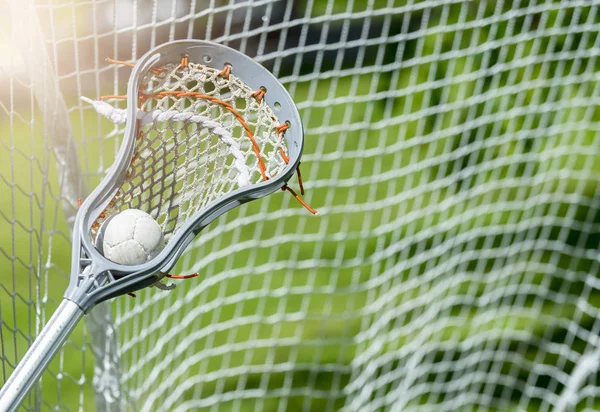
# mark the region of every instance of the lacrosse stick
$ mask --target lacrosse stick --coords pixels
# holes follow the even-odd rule
[[[16,409],[84,314],[100,302],[153,285],[161,285],[161,280],[193,239],[206,225],[227,211],[245,202],[262,197],[285,188],[314,213],[286,183],[298,168],[303,145],[303,132],[298,112],[289,94],[271,73],[250,58],[230,48],[204,41],[176,41],[158,47],[144,55],[134,66],[128,83],[127,110],[120,110],[105,102],[86,99],[97,111],[118,124],[126,123],[122,145],[108,174],[80,207],[74,226],[71,277],[64,299],[0,392],[0,411]],[[94,245],[102,224],[116,214],[127,209],[139,209],[154,217],[164,234],[165,246],[155,257],[140,265],[122,265],[106,259]]]

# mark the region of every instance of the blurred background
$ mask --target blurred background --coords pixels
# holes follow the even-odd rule
[[[600,196],[600,61],[600,0],[343,0],[74,1],[0,0],[0,249],[0,379],[6,380],[62,297],[68,281],[71,250],[69,228],[78,203],[102,178],[118,150],[122,130],[96,114],[78,98],[125,93],[130,68],[108,64],[105,57],[134,62],[155,45],[175,39],[207,39],[235,48],[256,59],[279,78],[296,101],[305,126],[306,140],[302,166],[307,201],[321,213],[315,218],[283,192],[242,206],[210,225],[181,259],[176,271],[201,273],[169,293],[151,288],[97,307],[70,339],[25,404],[24,410],[281,411],[343,410],[492,411],[600,410],[599,282]]]

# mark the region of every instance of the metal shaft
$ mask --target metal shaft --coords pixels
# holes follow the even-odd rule
[[[78,305],[66,299],[62,302],[25,355],[0,391],[0,411],[15,411],[45,370],[48,365],[84,314]]]

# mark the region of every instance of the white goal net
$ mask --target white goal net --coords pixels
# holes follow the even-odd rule
[[[138,1],[0,0],[0,383],[6,380],[60,300],[68,282],[71,249],[69,228],[79,201],[97,184],[113,162],[123,130],[98,115],[78,97],[125,94],[130,68],[104,61],[108,57],[133,63],[152,47],[173,39],[208,39],[237,49],[263,64],[282,81],[298,105],[307,135],[302,167],[307,202],[320,212],[314,217],[287,194],[279,193],[232,210],[202,232],[177,264],[177,273],[200,273],[169,292],[152,288],[97,306],[74,333],[24,403],[23,410],[104,411],[331,411],[424,410],[590,411],[600,409],[600,0],[284,0]]]

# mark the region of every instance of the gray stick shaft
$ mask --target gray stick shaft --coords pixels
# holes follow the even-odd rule
[[[53,315],[0,391],[0,411],[13,411],[17,409],[32,387],[38,380],[48,365],[84,314],[78,305],[68,300],[63,300]]]

